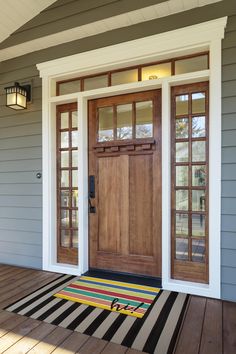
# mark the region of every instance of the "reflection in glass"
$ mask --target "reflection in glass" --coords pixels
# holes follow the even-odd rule
[[[206,133],[205,128],[205,117],[203,116],[199,116],[201,117],[196,117],[192,118],[192,137],[205,137]]]
[[[192,214],[192,236],[205,236],[205,215],[203,214]]]
[[[113,124],[113,107],[105,107],[103,108],[99,108],[98,112],[99,118],[99,123],[98,140],[99,142],[110,141],[114,139]]]
[[[60,83],[59,86],[59,95],[69,94],[72,93],[76,92],[80,92],[80,80],[74,80],[70,82]]]
[[[72,210],[72,227],[78,228],[78,211],[76,210]]]
[[[193,114],[200,113],[204,113],[206,111],[205,94],[206,93],[193,93],[192,96],[192,112]]]
[[[72,113],[72,128],[77,128],[78,124],[78,113],[79,112],[75,111],[73,112]]]
[[[193,190],[192,193],[192,210],[195,211],[205,211],[205,191],[203,190]]]
[[[176,138],[188,138],[188,118],[179,118],[181,119],[176,119]]]
[[[69,151],[61,151],[61,166],[62,168],[69,167]]]
[[[61,148],[68,148],[69,146],[69,132],[61,132]]]
[[[67,112],[63,112],[65,113],[61,113],[61,127],[59,128],[64,129],[68,129],[69,127],[69,113]]]
[[[73,150],[72,153],[72,167],[78,167],[78,151],[77,150]]]
[[[197,262],[205,262],[205,241],[203,240],[192,240],[192,261]]]
[[[177,190],[176,193],[176,210],[188,210],[188,190]]]
[[[67,210],[61,209],[61,226],[65,228],[69,227],[69,210]]]
[[[78,131],[76,130],[77,131],[73,131],[71,132],[72,138],[71,136],[72,140],[72,147],[77,147],[78,145]]]
[[[184,214],[176,213],[176,235],[179,235],[188,236],[188,214]]]
[[[188,260],[188,239],[180,238],[176,238],[175,256],[176,259],[181,260]]]
[[[74,248],[78,248],[78,230],[73,230],[72,241],[72,247]]]
[[[201,55],[203,56],[192,57],[194,58],[183,59],[175,61],[175,75],[180,74],[197,71],[204,70],[208,69],[208,56],[206,55]]]
[[[180,143],[176,143],[176,162],[188,162],[189,159],[188,154],[188,149],[189,143],[187,142],[178,142]]]
[[[84,91],[89,90],[105,87],[109,86],[108,85],[108,76],[106,75],[101,75],[99,76],[93,77],[85,79],[84,80]]]
[[[64,207],[69,207],[69,195],[70,195],[69,191],[65,190],[62,190],[61,193],[61,206]]]
[[[138,81],[138,70],[136,69],[132,69],[134,70],[127,70],[114,73],[111,74],[111,83],[112,87],[114,85],[124,84]]]
[[[145,138],[152,137],[153,135],[153,102],[151,101],[145,101],[143,102],[137,102],[136,105],[136,138]]]
[[[205,161],[206,159],[205,142],[203,141],[194,141],[192,144],[192,161],[195,162]]]
[[[119,140],[132,139],[132,104],[126,104],[124,105],[118,105],[117,108],[117,139]]]
[[[65,170],[61,171],[61,187],[69,187],[69,171]]]
[[[188,95],[179,95],[181,96],[176,96],[176,115],[183,115],[188,114]]]
[[[72,193],[72,207],[78,207],[78,190],[73,190]]]
[[[162,63],[164,64],[160,64],[148,66],[142,68],[142,81],[146,80],[159,79],[159,78],[171,76],[171,63]]]
[[[78,187],[78,170],[73,170],[72,173],[72,187]]]
[[[64,247],[69,248],[70,246],[70,230],[61,230],[61,246]]]
[[[176,186],[188,186],[188,166],[176,166]]]
[[[192,185],[195,186],[205,186],[206,184],[206,165],[198,165],[196,166],[192,166]]]

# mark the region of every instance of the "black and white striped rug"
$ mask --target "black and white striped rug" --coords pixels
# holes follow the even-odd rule
[[[149,353],[154,353],[163,354],[172,353],[187,304],[188,299],[188,295],[180,293],[161,290],[143,318],[137,318],[114,312],[54,297],[53,295],[70,283],[79,277],[67,275],[63,275],[27,296],[5,308],[5,310],[49,323],[82,333]]]

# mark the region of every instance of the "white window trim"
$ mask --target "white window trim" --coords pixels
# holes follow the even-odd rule
[[[224,36],[224,29],[227,22],[227,17],[192,26],[132,41],[71,56],[36,65],[43,80],[43,269],[79,275],[88,269],[88,236],[87,171],[87,119],[87,100],[102,97],[162,87],[162,187],[164,192],[162,199],[162,278],[163,288],[174,291],[180,291],[198,295],[220,298],[221,280],[220,236],[221,202],[221,41]],[[209,285],[175,280],[170,278],[170,266],[171,262],[170,251],[170,182],[171,178],[170,169],[170,86],[202,81],[210,79],[210,133],[209,156],[210,165],[209,176]],[[78,112],[79,140],[79,168],[78,186],[80,191],[79,208],[79,246],[79,267],[56,264],[56,249],[55,245],[56,223],[56,202],[55,133],[55,108],[57,104],[68,103],[77,100],[80,108]],[[210,70],[175,76],[163,79],[116,86],[74,94],[54,97],[56,80],[94,73],[178,56],[190,53],[195,53],[206,49],[210,51]]]

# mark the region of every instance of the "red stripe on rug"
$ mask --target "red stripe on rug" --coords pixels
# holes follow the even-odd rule
[[[99,293],[103,294],[110,295],[122,298],[122,299],[126,299],[138,301],[151,304],[153,301],[155,297],[154,295],[153,300],[143,298],[130,295],[119,293],[99,289],[95,288],[94,289],[83,286],[72,284],[71,284],[67,286],[69,287],[67,288],[72,288],[85,290],[90,292]]]

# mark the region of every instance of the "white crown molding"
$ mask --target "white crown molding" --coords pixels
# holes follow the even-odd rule
[[[0,50],[0,61],[4,61],[10,59],[30,53],[58,45],[99,34],[116,29],[131,26],[140,23],[164,17],[199,7],[222,1],[223,0],[169,0],[164,2],[132,11],[119,15],[110,17],[103,20],[95,21],[95,22],[80,26],[32,40]]]

